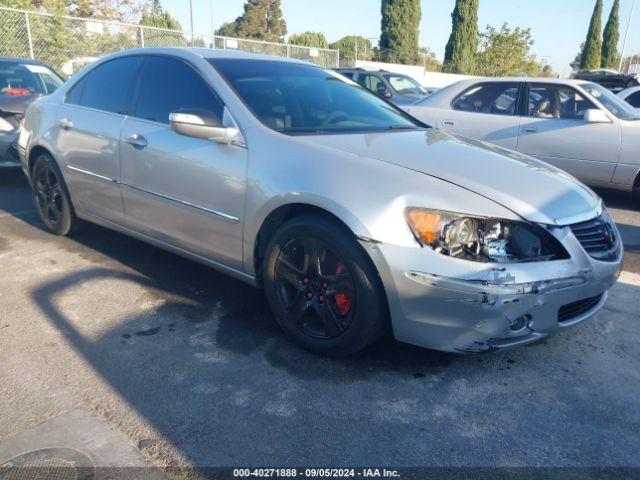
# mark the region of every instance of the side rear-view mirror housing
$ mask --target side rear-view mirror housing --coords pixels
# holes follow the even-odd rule
[[[183,109],[169,114],[170,128],[180,135],[215,141],[219,143],[227,144],[236,138],[239,132],[238,128],[232,120],[218,118],[214,113],[207,110],[195,109]],[[231,118],[225,108],[224,116]]]
[[[611,121],[607,115],[603,111],[599,109],[587,109],[584,115],[584,120],[588,123],[611,123]]]

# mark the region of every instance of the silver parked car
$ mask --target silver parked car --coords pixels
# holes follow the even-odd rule
[[[410,114],[433,126],[446,131],[499,145],[542,160],[562,169],[588,184],[630,191],[640,189],[640,112],[603,87],[595,83],[577,80],[511,78],[495,79],[463,80],[438,92],[418,103],[406,108]]]
[[[640,86],[635,86],[620,91],[616,95],[624,100],[628,103],[634,108],[639,109],[640,107]]]
[[[360,350],[381,337],[390,325],[397,340],[444,351],[478,352],[531,343],[587,319],[601,309],[618,274],[623,253],[619,235],[600,198],[569,175],[539,161],[483,143],[463,140],[429,128],[355,83],[330,70],[298,61],[239,52],[198,49],[148,49],[127,51],[106,58],[85,69],[54,94],[29,107],[18,142],[24,169],[31,181],[38,213],[47,229],[63,236],[71,231],[78,217],[120,231],[219,269],[265,290],[276,320],[290,337],[308,349],[328,355],[346,355]]]

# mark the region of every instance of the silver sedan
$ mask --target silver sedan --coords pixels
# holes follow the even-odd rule
[[[633,107],[637,109],[640,108],[640,86],[635,86],[620,91],[616,95],[624,100],[628,103]]]
[[[564,170],[587,184],[630,191],[640,189],[640,112],[602,86],[581,80],[508,78],[477,78],[456,83],[415,104],[405,108],[410,114],[431,125],[448,132],[488,142],[535,157]]]
[[[67,82],[58,92],[33,104],[27,111],[18,143],[24,171],[30,179],[42,224],[54,234],[68,235],[81,218],[130,235],[211,266],[265,290],[276,320],[290,337],[305,348],[327,355],[347,355],[361,350],[391,330],[398,340],[434,349],[457,352],[482,352],[534,342],[585,320],[601,309],[619,272],[623,253],[619,235],[600,198],[568,174],[537,160],[481,142],[466,140],[432,129],[341,75],[306,63],[239,52],[198,49],[144,49],[124,52],[102,59]]]

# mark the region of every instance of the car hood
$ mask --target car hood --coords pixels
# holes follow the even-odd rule
[[[23,115],[28,106],[42,96],[34,93],[28,95],[0,95],[0,111],[15,115]]]
[[[301,141],[319,145],[389,163],[438,178],[474,192],[498,203],[530,221],[543,224],[566,225],[595,217],[601,207],[601,201],[592,191],[570,175],[554,167],[527,156],[483,142],[455,136],[436,130],[374,133],[369,134],[325,135],[298,137]]]

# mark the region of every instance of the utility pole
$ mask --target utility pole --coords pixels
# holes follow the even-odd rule
[[[624,59],[624,55],[626,47],[627,40],[630,29],[631,22],[632,18],[634,12],[635,0],[632,0],[632,4],[631,9],[629,16],[622,47],[621,56],[619,67],[619,71],[622,71],[622,68]]]
[[[191,42],[193,45],[194,37],[194,32],[193,15],[193,11],[192,0],[189,0],[190,19],[191,35]]]
[[[210,14],[211,30],[211,34],[213,37],[215,33],[214,24],[213,4],[213,0],[210,0]]]

